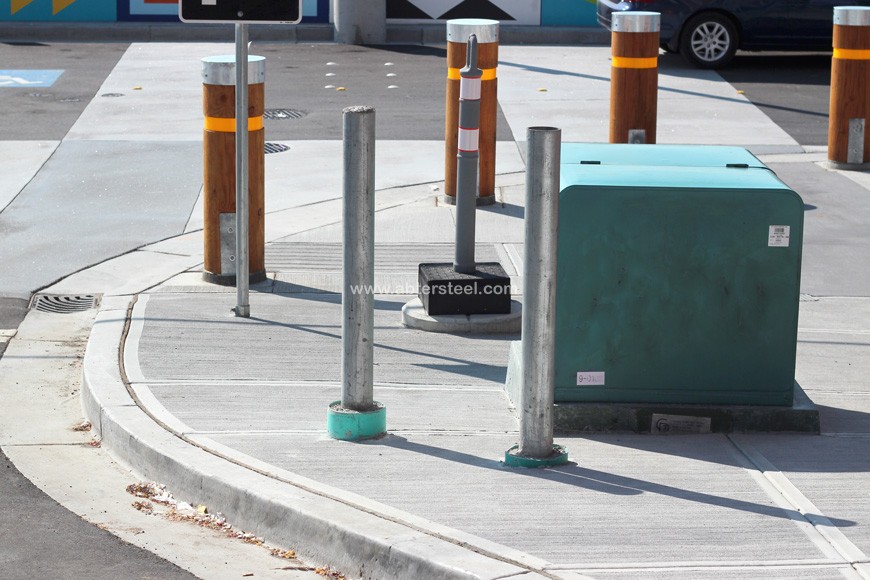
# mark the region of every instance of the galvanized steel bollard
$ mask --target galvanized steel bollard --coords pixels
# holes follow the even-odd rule
[[[457,273],[471,274],[476,270],[475,253],[476,203],[478,184],[480,102],[482,70],[477,66],[478,58],[478,46],[476,36],[472,34],[468,40],[466,66],[460,70],[461,81],[460,85],[457,165],[456,220],[456,239],[454,269]]]
[[[832,164],[849,168],[858,168],[870,160],[870,141],[866,129],[867,120],[870,115],[870,103],[866,97],[870,88],[870,7],[835,7],[833,21],[833,47],[828,146],[828,158]]]
[[[497,77],[499,30],[499,22],[495,20],[476,19],[447,20],[447,62],[448,66],[446,108],[445,143],[445,202],[449,204],[456,203],[457,185],[457,174],[456,155],[458,139],[460,69],[467,62],[467,41],[472,34],[476,37],[478,44],[478,65],[481,70],[481,85],[479,135],[479,178],[478,205],[488,205],[495,202],[495,168],[497,110]]]
[[[612,28],[612,48],[610,126],[609,142],[614,143],[647,143],[652,144],[656,143],[658,62],[660,14],[655,12],[625,12],[613,14]]]
[[[249,213],[247,222],[248,226],[249,276],[241,282],[255,283],[266,279],[264,255],[265,241],[264,213],[264,193],[265,187],[264,156],[265,136],[263,126],[264,100],[265,58],[261,56],[248,56],[248,111],[237,118],[235,107],[236,59],[232,56],[217,56],[202,59],[204,124],[203,143],[204,173],[204,280],[223,285],[236,285],[237,257],[236,239],[237,223],[236,184],[247,181]],[[248,129],[240,134],[248,139],[248,179],[237,180],[235,176],[236,130],[238,121]]]
[[[235,185],[236,214],[235,218],[236,230],[235,242],[236,254],[236,275],[237,305],[234,311],[237,317],[250,318],[249,278],[244,274],[249,271],[249,253],[250,247],[248,234],[250,209],[248,186],[249,175],[248,142],[248,114],[249,102],[247,90],[238,90],[239,86],[247,88],[248,64],[248,31],[247,24],[235,23],[235,57],[236,65],[235,84],[237,88],[235,97]]]
[[[373,399],[374,264],[375,162],[375,109],[371,107],[347,107],[343,112],[344,153],[343,251],[342,337],[342,387],[341,400],[333,402],[328,408],[327,429],[331,437],[343,440],[358,440],[382,436],[386,431],[386,407]]]
[[[519,443],[505,453],[505,465],[519,467],[545,467],[568,463],[568,454],[564,448],[553,443],[553,424],[555,385],[555,326],[558,208],[561,135],[560,129],[547,127],[530,127],[527,132],[528,145],[525,214],[525,233],[522,334],[522,381],[519,404],[520,434]]]

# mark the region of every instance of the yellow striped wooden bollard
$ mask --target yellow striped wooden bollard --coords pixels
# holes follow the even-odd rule
[[[835,7],[833,23],[833,46],[828,146],[828,159],[833,163],[853,167],[870,161],[870,137],[865,127],[870,111],[870,47],[870,7]]]
[[[498,105],[497,100],[497,74],[499,22],[495,20],[479,19],[456,19],[447,21],[447,61],[448,66],[446,108],[445,141],[445,202],[455,205],[457,168],[456,163],[458,140],[460,82],[460,69],[466,65],[468,39],[473,33],[478,39],[478,67],[482,69],[480,107],[478,205],[487,205],[495,202],[495,173],[496,133]]]
[[[609,139],[610,143],[656,143],[658,65],[660,14],[655,12],[623,12],[613,14],[612,27],[612,47],[610,125]]]
[[[235,166],[235,56],[213,56],[202,59],[204,126],[203,142],[204,176],[203,200],[204,204],[204,280],[223,285],[235,285],[235,213],[236,209]],[[265,239],[264,210],[265,172],[264,168],[265,136],[263,124],[264,102],[265,58],[261,56],[249,56],[248,81],[249,116],[248,120],[249,140],[249,280],[252,284],[266,279],[264,253]]]

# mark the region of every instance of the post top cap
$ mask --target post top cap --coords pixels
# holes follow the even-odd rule
[[[498,42],[499,30],[499,20],[481,19],[467,18],[465,19],[455,19],[447,21],[447,38],[448,42],[453,42],[466,43],[470,34],[475,34],[479,43],[493,43]]]
[[[621,12],[613,13],[611,31],[616,32],[642,33],[645,32],[660,32],[660,13],[656,12],[636,11],[630,12]]]
[[[870,7],[848,6],[834,7],[834,15],[833,22],[835,25],[854,26],[870,26]]]
[[[235,55],[220,55],[202,58],[202,73],[203,83],[210,85],[232,86],[236,85],[235,72]],[[265,82],[265,56],[248,55],[248,84],[260,84]]]

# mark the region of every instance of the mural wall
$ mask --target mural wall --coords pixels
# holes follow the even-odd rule
[[[579,26],[596,26],[596,9],[595,0],[387,0],[387,18],[394,21],[421,22],[459,18],[485,18],[498,20],[505,24]]]
[[[0,21],[84,22],[139,21],[178,21],[178,0],[0,0]],[[303,22],[329,22],[329,0],[303,0]]]
[[[499,20],[506,24],[596,26],[594,0],[387,0],[387,18],[393,22],[428,22],[458,18],[487,18]],[[162,21],[178,21],[178,0],[0,0],[0,21],[65,22]],[[303,0],[303,22],[329,22],[330,0]]]

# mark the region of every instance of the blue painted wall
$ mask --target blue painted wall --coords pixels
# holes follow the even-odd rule
[[[178,2],[150,2],[146,0],[75,0],[70,4],[54,13],[55,2],[59,2],[58,7],[70,0],[30,0],[0,0],[0,21],[65,22],[158,21],[178,21]],[[303,22],[329,22],[329,0],[303,0]],[[17,9],[13,14],[13,1]]]
[[[18,10],[12,14],[12,0],[0,0],[0,21],[66,22],[133,21],[178,21],[177,15],[178,11],[177,3],[155,3],[144,0],[75,0],[70,4],[54,13],[54,3],[59,1],[58,7],[70,0],[21,0],[15,0]],[[582,26],[596,26],[596,10],[594,0],[541,0],[541,25]],[[303,22],[329,22],[329,0],[303,0]]]
[[[0,21],[41,21],[60,22],[95,21],[117,21],[117,0],[76,0],[66,7],[60,8],[65,2],[57,4],[58,12],[54,13],[56,3],[52,0],[32,0],[29,4],[24,0],[16,3],[18,9],[13,13],[12,0],[0,0]]]
[[[542,25],[561,26],[597,26],[596,11],[596,4],[594,0],[542,0],[541,19]]]

